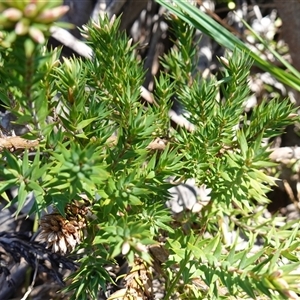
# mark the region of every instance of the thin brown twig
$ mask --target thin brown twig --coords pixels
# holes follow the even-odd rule
[[[36,279],[38,268],[38,261],[36,257],[35,264],[35,268],[32,281],[30,286],[28,288],[26,292],[22,298],[20,299],[22,300],[26,300],[32,291],[33,290]]]
[[[299,203],[296,198],[290,185],[287,180],[283,180],[283,184],[286,191],[292,203],[297,207],[299,207]]]
[[[22,138],[19,136],[2,136],[4,137],[0,137],[0,152],[6,149],[10,151],[12,151],[20,149],[30,149],[35,147],[39,145],[39,140],[30,140]]]

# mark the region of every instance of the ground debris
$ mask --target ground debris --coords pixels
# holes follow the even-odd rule
[[[6,253],[10,255],[15,263],[20,263],[23,258],[33,269],[38,268],[38,271],[47,273],[50,277],[61,285],[64,285],[63,276],[60,271],[60,269],[67,269],[73,271],[77,270],[77,264],[72,260],[68,258],[56,253],[52,253],[50,250],[46,249],[44,245],[37,242],[30,241],[30,240],[27,236],[23,234],[0,232],[0,245]],[[10,275],[10,271],[7,269],[5,274]]]

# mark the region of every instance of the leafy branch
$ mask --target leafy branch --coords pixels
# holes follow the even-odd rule
[[[121,261],[126,262],[123,286],[115,295],[125,299],[135,294],[143,299],[152,298],[152,273],[165,283],[166,299],[173,297],[202,299],[235,296],[256,298],[260,296],[293,298],[298,290],[297,271],[299,263],[299,229],[291,223],[279,228],[277,218],[266,218],[256,207],[265,208],[268,203],[266,194],[275,183],[265,170],[273,165],[263,141],[280,134],[285,127],[296,120],[294,110],[287,100],[266,102],[257,107],[249,118],[244,111],[243,104],[249,96],[248,77],[254,57],[265,68],[271,65],[258,59],[230,36],[221,39],[233,52],[232,57],[220,58],[224,70],[219,80],[212,76],[204,79],[196,71],[197,58],[194,37],[195,28],[202,28],[195,8],[179,1],[177,7],[164,3],[181,17],[169,17],[176,38],[172,50],[162,58],[163,69],[159,78],[155,80],[155,93],[146,105],[141,99],[141,87],[145,75],[142,62],[136,58],[136,47],[124,32],[119,32],[120,18],[103,18],[84,27],[82,32],[93,52],[93,56],[87,60],[79,58],[59,59],[59,50],[46,50],[44,46],[53,21],[67,10],[63,7],[55,7],[42,1],[31,2],[21,1],[14,3],[5,0],[0,8],[3,13],[0,24],[5,37],[1,42],[1,99],[18,124],[28,128],[24,136],[13,136],[13,132],[8,132],[0,140],[4,145],[0,152],[0,193],[6,199],[10,188],[17,185],[18,193],[7,205],[17,204],[17,214],[22,211],[26,198],[32,192],[34,196],[30,213],[39,217],[41,247],[50,248],[62,256],[69,252],[74,253],[79,267],[70,277],[70,283],[65,290],[71,293],[70,299],[97,299],[100,290],[105,290],[108,284],[119,280],[110,275],[109,268],[121,269]],[[171,188],[180,188],[191,177],[198,187],[196,204],[186,207],[179,213],[173,213],[165,204],[171,197]],[[193,129],[170,126],[169,111],[173,101],[178,101]],[[292,85],[298,81],[290,74],[285,81]],[[157,147],[154,141],[164,141],[164,146]],[[44,208],[51,208],[52,212],[43,215]],[[273,71],[281,79],[283,73]],[[234,41],[239,47],[233,48]]]

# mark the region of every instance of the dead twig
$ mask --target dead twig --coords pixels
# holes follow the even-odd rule
[[[296,198],[290,185],[287,180],[283,180],[283,184],[286,191],[292,203],[294,203],[295,207],[298,207],[299,209],[299,203]]]
[[[92,49],[85,43],[79,40],[66,30],[61,28],[56,27],[52,27],[50,31],[53,38],[54,38],[58,41],[63,45],[71,49],[75,52],[81,56],[89,59],[92,57],[93,53]]]
[[[26,300],[32,291],[33,290],[36,279],[38,268],[38,261],[36,258],[35,262],[35,266],[33,278],[31,284],[28,288],[26,292],[22,298],[20,299],[22,300]]]
[[[12,152],[19,149],[30,149],[35,147],[39,145],[39,140],[30,140],[22,138],[18,136],[11,136],[7,137],[1,137],[0,140],[0,152],[6,149]]]

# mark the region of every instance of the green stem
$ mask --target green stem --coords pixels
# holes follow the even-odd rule
[[[182,262],[181,260],[181,265],[179,271],[178,271],[176,276],[172,282],[171,283],[170,287],[167,292],[165,298],[164,296],[164,300],[168,300],[171,299],[171,296],[173,292],[174,291],[176,286],[180,279],[182,272],[183,274],[183,269],[185,268],[187,264],[190,259],[192,252],[193,251],[189,251],[185,257],[185,258]]]
[[[41,134],[41,128],[39,122],[35,105],[35,102],[32,96],[33,83],[33,79],[37,70],[35,66],[35,59],[36,59],[35,55],[36,51],[33,51],[32,55],[26,58],[25,62],[26,62],[25,74],[24,79],[25,79],[24,94],[25,100],[23,103],[25,110],[29,107],[32,115],[33,125],[34,123],[34,129],[38,131],[40,136]]]
[[[170,289],[169,287],[165,297],[164,296],[164,300],[167,300],[171,299],[171,296],[176,286],[179,281],[184,269],[184,267],[185,269],[188,262],[189,262],[192,254],[192,250],[188,251],[189,250],[186,250],[186,254],[184,260],[181,261],[179,271],[178,271],[176,276],[172,282],[171,281]],[[200,236],[198,235],[193,243],[195,245],[197,242]],[[190,243],[189,242],[189,240],[188,240],[186,244]]]

